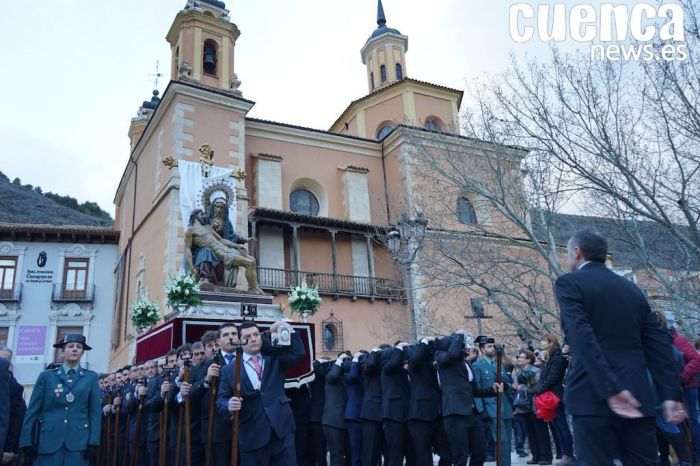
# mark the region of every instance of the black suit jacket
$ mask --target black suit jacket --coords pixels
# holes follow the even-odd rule
[[[438,366],[438,371],[442,392],[442,416],[457,415],[469,416],[474,414],[474,397],[494,397],[495,393],[492,388],[479,388],[476,383],[476,376],[469,382],[469,374],[463,357],[464,335],[458,334],[443,340],[450,345],[447,350],[441,349],[436,350],[434,358]]]
[[[643,294],[634,283],[617,275],[601,263],[590,262],[576,272],[563,275],[556,280],[555,290],[560,309],[562,326],[572,353],[571,365],[566,379],[565,402],[568,412],[573,415],[615,416],[607,404],[606,398],[625,389],[630,391],[641,404],[641,411],[646,416],[655,416],[655,408],[647,372],[651,372],[660,400],[681,400],[680,382],[670,344],[652,312]]]
[[[376,422],[381,422],[382,418],[382,413],[381,409],[382,405],[381,368],[381,358],[384,351],[373,351],[368,355],[363,364],[362,369],[362,373],[364,393],[361,411],[361,419]]]
[[[344,429],[345,427],[345,411],[348,398],[345,379],[342,366],[334,363],[330,368],[325,378],[325,402],[323,410],[322,425]]]
[[[437,378],[437,369],[433,363],[433,359],[430,348],[427,344],[419,343],[413,349],[410,353],[409,360],[410,391],[409,412],[409,419],[413,419],[425,421],[434,421],[440,416],[441,398],[440,388]]]
[[[383,352],[382,359],[381,379],[382,393],[382,419],[400,422],[406,422],[408,419],[408,412],[410,392],[408,376],[408,372],[404,367],[406,356],[405,352],[397,348],[393,348]]]
[[[316,423],[321,423],[325,401],[325,376],[326,372],[329,367],[329,363],[322,363],[318,361],[314,361],[313,365],[314,369],[314,380],[309,385],[310,395],[311,399],[309,417],[309,422]]]
[[[19,442],[24,416],[28,407],[23,397],[24,388],[15,378],[10,371],[10,418],[8,422],[8,430],[3,451],[15,453],[19,453]]]
[[[160,414],[164,406],[164,400],[161,396],[160,388],[162,384],[163,380],[160,376],[155,376],[147,381],[147,393],[144,405],[144,410],[148,413],[147,430],[147,438],[148,442],[158,442],[160,438]]]
[[[140,446],[146,443],[148,432],[148,422],[150,415],[145,409],[145,395],[143,401],[138,397],[136,391],[136,384],[133,384],[130,389],[130,395],[128,400],[126,400],[126,410],[130,417],[129,434],[129,441],[133,442],[136,435],[136,431],[137,419],[140,423],[139,432]],[[139,406],[141,406],[140,420],[139,419]]]
[[[347,400],[345,412],[345,420],[360,421],[364,394],[364,390],[362,378],[362,367],[365,356],[361,356],[357,362],[352,361],[348,358],[344,367],[345,377],[347,392]]]
[[[241,451],[246,452],[261,448],[269,444],[273,429],[278,438],[283,438],[292,433],[295,428],[294,421],[288,398],[285,393],[284,388],[285,379],[284,370],[299,362],[306,354],[299,333],[292,333],[291,346],[286,350],[273,355],[264,355],[264,365],[260,390],[254,389],[245,369],[241,366],[241,389],[240,393],[243,400],[240,417],[239,447]],[[233,395],[235,375],[235,364],[231,363],[224,368],[221,375],[221,382],[217,398],[217,409],[222,416],[232,419],[228,409],[228,401]]]

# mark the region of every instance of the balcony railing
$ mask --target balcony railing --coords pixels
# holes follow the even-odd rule
[[[339,296],[364,297],[383,299],[403,299],[403,289],[400,281],[373,277],[365,277],[282,269],[258,267],[259,283],[260,287],[266,289],[287,291],[291,286],[300,284],[304,280],[311,286],[317,286],[320,294]]]
[[[95,284],[89,284],[77,286],[71,284],[54,284],[52,294],[52,302],[73,302],[77,303],[92,302],[94,301],[94,294]],[[77,288],[83,288],[81,289],[75,289]]]
[[[0,302],[20,302],[22,293],[22,283],[16,283],[13,288],[4,289],[0,289]]]

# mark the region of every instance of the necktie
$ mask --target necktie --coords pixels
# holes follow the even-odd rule
[[[70,369],[68,372],[68,375],[72,375],[76,372],[75,371],[74,369]]]
[[[253,367],[258,377],[258,381],[261,381],[262,377],[262,367],[258,355],[253,355],[255,356],[251,356],[250,360],[252,361],[253,365]]]
[[[234,355],[232,354],[227,354],[224,356],[227,364],[230,364],[233,359]]]

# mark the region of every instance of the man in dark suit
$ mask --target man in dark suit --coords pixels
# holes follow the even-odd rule
[[[247,466],[273,465],[278,466],[296,466],[296,458],[294,444],[294,421],[288,398],[284,391],[285,376],[284,371],[304,358],[305,353],[301,338],[291,327],[291,345],[284,351],[279,351],[271,355],[261,355],[262,337],[257,326],[251,322],[247,322],[240,326],[239,337],[243,347],[240,380],[240,397],[234,397],[235,364],[229,364],[222,370],[220,387],[217,398],[217,408],[219,413],[231,419],[233,411],[240,411],[239,439],[240,465]],[[273,324],[270,329],[271,333],[278,333],[279,329],[289,324],[282,321]]]
[[[145,411],[148,413],[147,431],[147,447],[149,460],[149,464],[154,465],[159,464],[160,437],[161,419],[161,411],[163,410],[165,398],[169,397],[170,387],[170,383],[157,374],[157,368],[156,361],[149,361],[146,363],[147,377],[147,392],[144,404]]]
[[[138,378],[141,375],[140,366],[134,366],[132,369],[132,375],[136,371],[134,375],[136,379],[130,383],[130,390],[127,396],[126,403],[127,412],[130,416],[129,423],[129,439],[128,443],[129,447],[129,461],[132,461],[132,457],[138,453],[138,457],[133,460],[136,466],[148,466],[148,449],[147,445],[148,423],[148,415],[144,409],[144,403],[147,392],[146,380]],[[153,372],[156,373],[155,363],[151,362],[153,365]],[[135,450],[138,443],[138,452]]]
[[[314,374],[314,379],[309,385],[311,400],[309,415],[309,420],[312,439],[311,444],[312,444],[313,456],[312,466],[327,466],[326,449],[326,442],[322,427],[322,419],[325,402],[325,375],[332,362],[324,359],[320,359],[313,362]]]
[[[442,411],[443,421],[450,447],[453,464],[457,466],[466,466],[468,459],[471,455],[470,466],[483,465],[486,457],[484,432],[479,419],[474,400],[475,397],[494,397],[497,391],[502,392],[503,385],[495,384],[489,388],[480,388],[476,383],[473,370],[465,360],[466,353],[465,338],[466,331],[460,329],[452,336],[445,338],[438,342],[434,358],[437,364],[439,379],[442,390]]]
[[[408,342],[397,342],[394,348],[384,351],[382,357],[381,379],[382,393],[382,425],[386,441],[388,461],[388,466],[403,466],[405,457],[407,466],[414,466],[414,453],[409,446],[409,434],[407,424],[410,392],[407,367],[407,355],[403,348],[408,346]]]
[[[7,434],[2,451],[2,457],[0,463],[5,464],[19,464],[19,439],[23,422],[27,407],[23,397],[24,387],[17,381],[12,373],[10,365],[9,375],[10,383],[10,396],[9,417]],[[8,347],[0,347],[0,359],[4,359],[11,364],[12,352]]]
[[[9,423],[10,405],[11,401],[10,396],[10,385],[9,362],[3,358],[0,358],[0,446],[4,447],[8,432]]]
[[[344,366],[347,394],[347,401],[345,411],[345,425],[348,433],[349,445],[349,451],[346,452],[346,458],[349,456],[352,466],[361,466],[362,460],[362,428],[361,413],[364,394],[364,388],[362,382],[362,366],[367,355],[367,351],[361,350],[353,355],[352,361],[347,361]]]
[[[330,466],[343,466],[347,464],[345,456],[351,454],[346,448],[347,431],[345,424],[345,412],[348,398],[344,373],[345,360],[350,357],[349,352],[342,352],[338,357],[327,373],[325,379],[325,401],[323,411],[322,424],[330,459]]]
[[[434,448],[440,457],[439,466],[446,466],[452,464],[449,447],[441,416],[441,394],[437,376],[437,370],[433,360],[434,338],[424,338],[412,348],[409,355],[410,398],[409,403],[409,416],[408,427],[417,466],[433,466],[432,452]]]
[[[363,444],[362,461],[362,466],[377,466],[383,448],[384,436],[381,423],[382,419],[381,409],[382,401],[381,372],[381,360],[384,350],[388,350],[392,347],[384,343],[371,351],[365,360],[362,369],[364,395],[361,413],[362,423],[362,440]]]
[[[567,264],[571,272],[557,278],[555,289],[560,308],[562,325],[572,357],[565,388],[565,404],[573,419],[576,454],[579,466],[598,466],[611,465],[614,457],[620,457],[623,464],[646,465],[655,464],[658,454],[655,432],[655,408],[649,374],[653,380],[666,420],[673,423],[681,422],[685,417],[681,401],[680,384],[670,343],[654,316],[644,295],[634,283],[619,276],[605,266],[607,242],[602,236],[589,230],[580,230],[567,243]]]

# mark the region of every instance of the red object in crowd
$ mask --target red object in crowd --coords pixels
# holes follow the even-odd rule
[[[685,337],[674,331],[672,334],[673,336],[673,344],[677,350],[683,353],[684,361],[685,362],[683,370],[681,374],[681,381],[684,389],[698,387],[697,375],[700,371],[700,354],[695,349],[692,343]]]
[[[535,397],[534,402],[536,413],[536,417],[545,421],[550,422],[556,418],[556,412],[560,399],[560,398],[551,391],[547,391]]]

